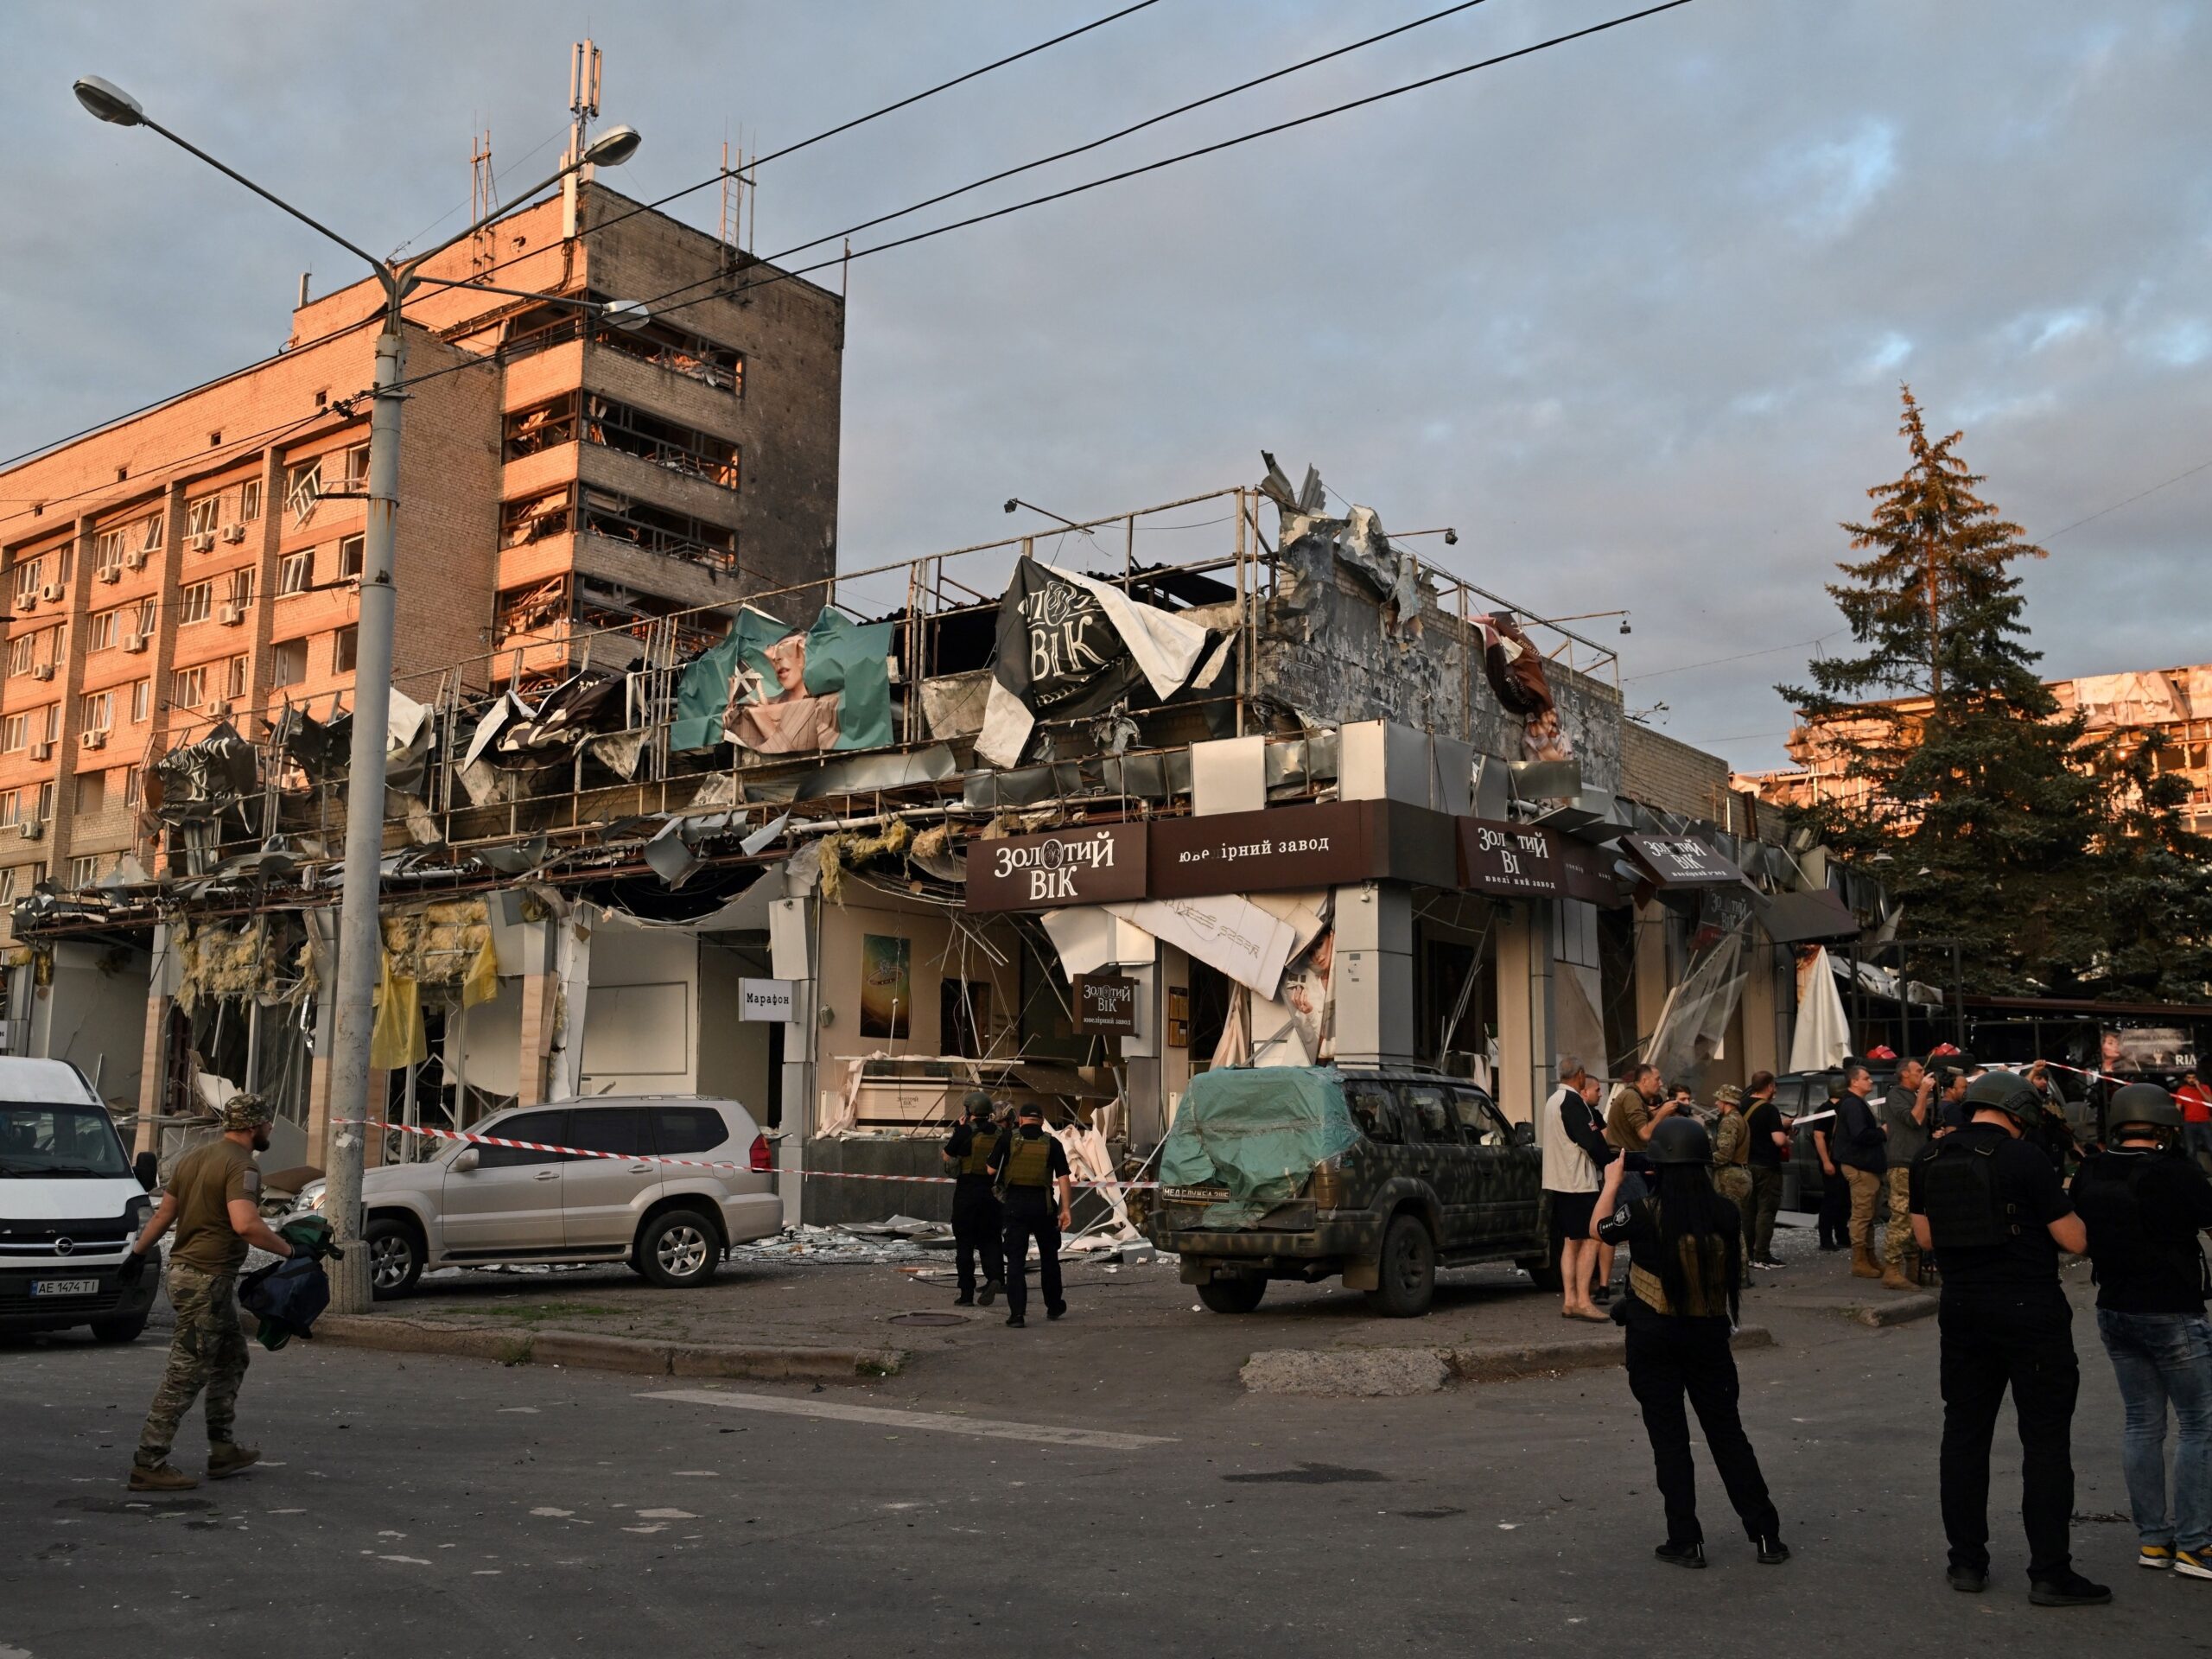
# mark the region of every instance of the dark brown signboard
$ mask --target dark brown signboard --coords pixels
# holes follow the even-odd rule
[[[1528,825],[1463,817],[1457,819],[1461,887],[1465,890],[1505,897],[1551,898],[1566,892],[1567,873],[1559,842],[1550,832]]]
[[[967,908],[984,912],[1054,908],[1140,899],[1147,896],[1147,825],[1141,823],[1065,829],[1040,834],[970,842],[967,852]]]
[[[1330,804],[1157,821],[1154,824],[1154,896],[1165,899],[1319,887],[1362,880],[1368,874],[1367,839],[1361,803]]]
[[[1071,982],[1075,996],[1075,1028],[1078,1033],[1137,1035],[1135,1005],[1137,982],[1129,976],[1113,975],[1077,975]]]
[[[1690,836],[1667,837],[1633,834],[1624,838],[1624,846],[1631,861],[1659,887],[1666,888],[1743,882],[1743,871],[1706,842]]]
[[[1558,840],[1565,893],[1567,898],[1589,902],[1605,908],[1618,908],[1630,903],[1630,893],[1613,873],[1618,859],[1612,847],[1593,845],[1561,836]]]

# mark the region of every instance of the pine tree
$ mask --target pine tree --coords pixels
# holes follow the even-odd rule
[[[1906,937],[1961,938],[1967,988],[1990,993],[2048,994],[2102,955],[2093,845],[2104,824],[2106,788],[2086,762],[2094,758],[2079,715],[2064,715],[2034,668],[2041,654],[2027,646],[2016,563],[2046,556],[1976,492],[1984,481],[1955,454],[1961,433],[1931,441],[1910,387],[1904,388],[1902,429],[1911,460],[1902,477],[1868,491],[1875,505],[1869,522],[1842,525],[1866,559],[1838,565],[1846,581],[1829,587],[1860,653],[1810,664],[1810,688],[1778,687],[1858,788],[1798,815],[1841,855],[1875,872],[1905,907]]]

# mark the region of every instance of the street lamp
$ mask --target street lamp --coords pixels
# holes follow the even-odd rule
[[[332,1141],[326,1212],[348,1249],[332,1271],[332,1308],[342,1312],[365,1312],[370,1300],[368,1262],[361,1242],[361,1198],[373,990],[381,959],[379,868],[383,850],[384,790],[396,606],[392,574],[403,410],[404,306],[426,260],[479,232],[583,166],[621,164],[638,150],[641,137],[630,126],[611,127],[550,176],[442,243],[404,262],[378,258],[149,118],[138,100],[103,78],[82,77],[73,84],[74,95],[89,113],[108,124],[149,128],[361,258],[371,267],[385,292],[383,326],[376,342],[363,563],[359,574],[355,695],[348,783],[329,1116],[343,1125]],[[611,308],[598,302],[569,302],[602,314]]]

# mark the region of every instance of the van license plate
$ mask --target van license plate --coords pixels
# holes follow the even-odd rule
[[[33,1297],[61,1297],[96,1294],[99,1288],[98,1281],[93,1279],[35,1281],[30,1287]]]

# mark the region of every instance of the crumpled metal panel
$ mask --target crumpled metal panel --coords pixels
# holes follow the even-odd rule
[[[159,786],[159,799],[151,803],[156,817],[171,826],[210,820],[261,788],[255,750],[228,721],[222,721],[201,741],[171,752],[156,761],[152,769]]]

